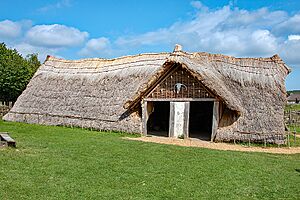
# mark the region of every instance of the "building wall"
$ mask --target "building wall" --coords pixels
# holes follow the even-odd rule
[[[22,114],[9,112],[5,117],[5,120],[10,121],[23,122],[33,124],[51,125],[62,126],[76,127],[89,128],[97,130],[106,131],[118,131],[132,133],[142,133],[141,128],[141,119],[137,113],[133,113],[129,116],[121,120],[117,121],[112,121],[94,120],[82,118],[70,118],[58,116],[49,115],[29,114]]]
[[[221,120],[219,129],[217,134],[216,141],[227,141],[235,139],[244,141],[248,141],[263,142],[266,140],[269,142],[280,143],[280,144],[284,143],[285,138],[284,121],[284,109],[286,98],[284,94],[279,90],[274,90],[274,88],[257,88],[260,86],[252,85],[242,86],[232,81],[231,85],[229,85],[230,89],[239,101],[243,107],[243,109],[238,117],[233,114],[232,112],[231,117],[227,115],[225,118],[230,119],[236,119],[236,121],[231,121],[232,125],[228,127],[224,126],[225,121],[229,120]],[[243,95],[239,95],[242,91]]]

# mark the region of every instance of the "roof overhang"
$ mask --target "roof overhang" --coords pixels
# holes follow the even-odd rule
[[[181,56],[177,54],[175,55],[171,55],[169,58],[156,73],[148,82],[142,85],[139,90],[133,98],[125,103],[124,106],[125,109],[131,109],[135,108],[146,95],[162,80],[175,68],[179,65],[183,68],[187,70],[193,76],[198,80],[214,94],[216,95],[216,97],[225,103],[229,109],[233,110],[239,113],[242,111],[242,107],[241,107],[239,102],[236,100],[232,94],[226,87],[222,80],[218,79],[217,77],[212,74],[206,73],[202,73],[195,70],[190,65],[192,61],[185,62],[190,59],[185,56]],[[197,66],[198,69],[204,66]]]

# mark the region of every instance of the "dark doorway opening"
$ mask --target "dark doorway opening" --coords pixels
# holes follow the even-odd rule
[[[192,101],[194,102],[190,102],[190,106],[189,127],[189,137],[192,138],[198,138],[202,140],[209,140],[211,139],[212,127],[213,107],[214,103],[213,101]]]
[[[147,134],[150,135],[163,136],[168,137],[169,133],[169,120],[170,106],[170,102],[162,102],[156,101],[151,103],[153,103],[153,105],[151,111],[150,110],[151,113],[147,122]]]

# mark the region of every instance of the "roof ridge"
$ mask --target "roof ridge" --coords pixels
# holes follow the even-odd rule
[[[246,67],[259,68],[261,67],[248,66],[235,63],[233,63],[233,62],[244,61],[249,61],[268,62],[272,62],[277,64],[286,71],[287,74],[291,72],[291,70],[285,63],[278,54],[274,54],[273,56],[269,57],[237,57],[221,54],[215,54],[204,52],[196,52],[191,55],[195,56],[199,55],[199,56],[203,55],[213,59],[214,61],[227,63],[230,64],[237,65],[241,67]],[[223,58],[224,60],[221,59]],[[234,61],[232,62],[229,61]]]
[[[48,55],[47,56],[44,62],[51,60],[59,62],[70,63],[79,63],[89,61],[98,61],[111,62],[116,60],[120,60],[129,58],[133,58],[143,56],[147,56],[164,55],[170,55],[170,53],[166,52],[161,52],[159,53],[144,53],[133,55],[128,55],[114,58],[108,59],[110,58],[86,58],[74,60],[70,60],[62,58],[58,58],[54,56]]]
[[[114,58],[86,58],[74,60],[70,60],[62,58],[58,58],[54,56],[48,55],[47,56],[45,62],[49,60],[54,60],[60,62],[73,62],[77,63],[89,61],[111,61],[120,60],[128,58],[133,58],[143,56],[167,55],[174,56],[187,56],[204,55],[209,57],[218,58],[225,58],[235,60],[253,60],[262,61],[273,62],[281,64],[285,64],[278,54],[274,54],[273,56],[269,57],[236,57],[228,55],[222,54],[217,54],[206,52],[189,52],[181,51],[179,52],[170,52],[150,53],[143,53],[134,55],[130,55],[122,56]]]
[[[273,61],[278,62],[276,61],[282,62],[284,62],[283,61],[278,54],[274,54],[273,56],[269,57],[238,57],[222,54],[217,54],[205,52],[195,52],[190,54],[195,55],[205,55],[207,56],[216,58],[217,57],[230,59],[237,60],[250,60],[267,61]]]

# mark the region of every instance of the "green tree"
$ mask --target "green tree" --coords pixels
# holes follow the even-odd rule
[[[8,49],[4,43],[0,43],[0,100],[5,101],[15,101],[22,92],[26,87],[31,78],[36,71],[40,64],[37,58],[37,54],[33,54],[29,55],[24,59],[15,49]]]
[[[38,68],[41,64],[39,60],[38,59],[38,54],[30,54],[26,56],[26,59],[29,64],[29,68],[30,72],[32,75],[36,72]]]

